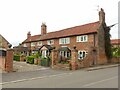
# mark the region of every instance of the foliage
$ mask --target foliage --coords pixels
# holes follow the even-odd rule
[[[27,63],[32,64],[34,64],[34,58],[36,57],[32,56],[27,56]]]
[[[47,68],[50,64],[50,60],[51,61],[50,57],[46,57],[42,56],[41,59],[41,66],[46,66]]]
[[[39,58],[39,53],[37,51],[36,54],[34,56],[35,58]]]
[[[110,28],[108,27],[106,28],[105,29],[105,52],[108,59],[108,60],[112,58],[111,46],[110,35],[111,37],[110,32]]]
[[[20,61],[20,55],[14,55],[13,60],[18,61]]]
[[[116,47],[113,47],[112,49],[112,53],[113,57],[120,57],[120,48]]]

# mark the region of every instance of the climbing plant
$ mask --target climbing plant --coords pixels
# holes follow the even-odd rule
[[[105,34],[105,52],[108,59],[109,61],[112,57],[111,44],[110,37],[111,37],[110,33],[110,29],[111,28],[107,27],[104,29],[105,31],[104,30]]]

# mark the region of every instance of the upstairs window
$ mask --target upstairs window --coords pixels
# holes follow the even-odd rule
[[[77,37],[76,41],[79,42],[87,42],[88,40],[88,36],[87,35],[83,35],[81,36],[77,36]]]
[[[31,46],[35,46],[35,43],[33,42],[32,41]]]
[[[59,40],[59,44],[69,44],[70,42],[70,38],[60,38]]]
[[[25,44],[22,46],[27,47],[27,45]]]
[[[42,46],[42,41],[38,41],[40,42],[37,42],[37,46]]]
[[[54,44],[54,40],[47,40],[47,44],[49,45],[53,45]]]

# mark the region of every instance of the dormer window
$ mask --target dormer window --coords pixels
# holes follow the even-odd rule
[[[22,46],[27,47],[27,45],[25,44]]]
[[[35,46],[35,43],[33,42],[32,41],[31,46]]]
[[[37,43],[38,46],[42,46],[42,41],[40,41],[38,42]]]
[[[54,44],[54,40],[47,40],[47,44],[49,45],[53,45]]]

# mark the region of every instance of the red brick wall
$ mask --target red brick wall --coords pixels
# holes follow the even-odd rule
[[[70,44],[59,44],[59,38],[58,39],[51,39],[54,40],[54,45],[51,46],[55,46],[57,50],[58,48],[60,48],[61,46],[68,46],[70,49],[72,49],[74,45],[77,47],[77,50],[85,50],[88,51],[89,48],[94,46],[94,37],[93,34],[90,34],[88,35],[88,42],[76,42],[76,36],[72,36],[72,37],[70,37]],[[30,47],[30,43],[26,43],[28,47],[30,47],[31,48],[31,50],[33,50],[40,47],[40,46],[37,46],[37,42],[34,42],[35,43],[35,46],[32,46]],[[44,41],[42,41],[42,45],[47,44],[47,40]],[[97,44],[97,41],[96,41],[96,44]],[[96,39],[97,40],[97,39]]]
[[[13,49],[8,49],[6,54],[5,67],[5,71],[10,72],[14,71],[13,70]]]

